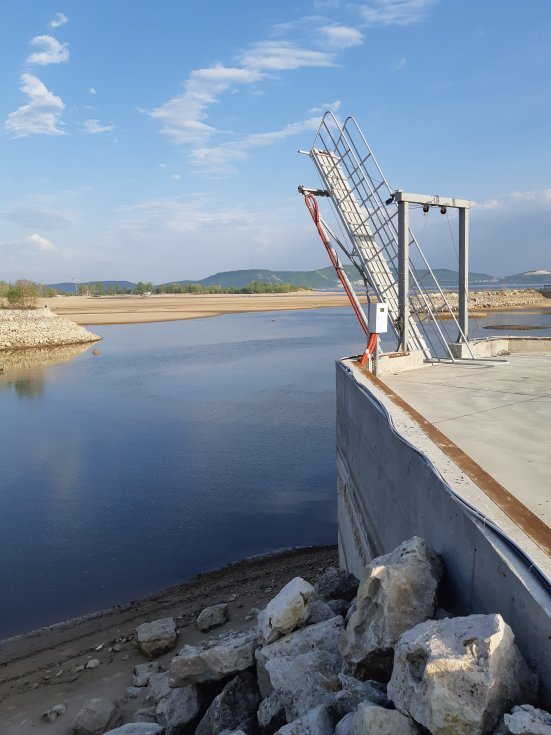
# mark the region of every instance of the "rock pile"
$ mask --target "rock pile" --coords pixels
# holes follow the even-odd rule
[[[498,309],[536,305],[549,305],[549,301],[539,290],[528,288],[524,289],[490,290],[486,291],[470,291],[468,298],[468,306],[469,310]],[[458,311],[458,292],[449,292],[445,294],[448,303],[454,311]],[[436,293],[432,298],[437,311],[447,311],[444,300]],[[413,303],[418,309],[423,310],[423,301],[414,296]]]
[[[64,345],[85,344],[100,340],[101,338],[73,322],[54,313],[47,308],[26,310],[0,309],[0,350]]]
[[[73,730],[81,735],[175,735],[417,735],[551,735],[551,715],[532,706],[537,700],[537,682],[515,644],[513,632],[499,614],[443,618],[441,610],[434,620],[439,582],[443,573],[442,561],[421,539],[414,537],[391,553],[373,560],[365,569],[359,582],[346,572],[333,569],[323,573],[314,586],[298,577],[290,581],[258,615],[258,628],[249,632],[225,633],[199,646],[184,645],[165,670],[155,661],[136,666],[128,697],[140,702],[133,721],[113,729],[118,711],[103,700],[89,700],[77,717]],[[175,644],[173,626],[166,620],[137,629],[148,656],[152,639],[159,651]],[[210,610],[201,620],[222,620],[228,611]]]

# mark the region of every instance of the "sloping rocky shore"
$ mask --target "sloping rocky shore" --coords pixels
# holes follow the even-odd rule
[[[144,622],[135,629],[134,639],[147,661],[128,671],[126,695],[118,702],[102,696],[87,700],[66,727],[76,735],[284,735],[551,735],[551,716],[538,706],[538,681],[514,643],[514,633],[500,614],[475,614],[458,618],[437,607],[439,585],[445,570],[442,561],[423,540],[415,536],[390,553],[374,560],[364,569],[361,580],[335,568],[326,569],[313,584],[298,576],[290,580],[262,609],[248,613],[255,624],[250,630],[228,631],[195,644],[186,643],[171,659],[165,656],[178,646],[179,631],[173,617]],[[229,612],[224,602],[202,610],[196,625],[205,632],[225,624]],[[56,702],[42,716],[46,724],[69,718],[63,702]],[[90,659],[85,667],[92,669],[102,665],[99,659]]]
[[[79,325],[68,319],[59,316],[47,308],[23,310],[7,309],[0,308],[0,350],[8,350],[37,347],[51,347],[65,345],[88,344],[102,339]]]
[[[530,306],[551,307],[551,300],[535,289],[508,289],[504,290],[470,291],[468,297],[468,310],[502,310],[510,308],[525,308]],[[445,296],[448,303],[454,311],[458,310],[459,297],[457,292],[446,292]],[[433,299],[437,309],[446,310],[444,301],[441,296],[434,294]],[[414,297],[413,301],[418,303],[418,307],[422,308],[422,301]]]

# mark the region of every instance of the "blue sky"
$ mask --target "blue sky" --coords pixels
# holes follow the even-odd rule
[[[217,271],[250,268],[307,269],[326,266],[325,256],[296,186],[318,184],[312,163],[296,151],[310,147],[322,111],[331,107],[341,119],[352,113],[359,121],[392,187],[473,199],[471,222],[471,270],[506,274],[551,266],[551,3],[547,0],[462,0],[316,0],[270,3],[212,0],[195,3],[172,0],[121,2],[98,0],[3,2],[0,11],[0,162],[0,280],[27,277],[46,282],[113,278],[161,281],[203,277]],[[414,218],[414,227],[434,267],[454,267],[455,254],[446,220],[432,210],[426,223]]]

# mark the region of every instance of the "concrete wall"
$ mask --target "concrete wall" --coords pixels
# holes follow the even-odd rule
[[[348,363],[337,363],[337,455],[339,548],[342,565],[358,575],[362,567],[375,556],[388,552],[413,535],[420,535],[443,557],[446,568],[439,605],[453,613],[460,614],[500,612],[512,628],[517,641],[529,664],[540,676],[542,700],[547,707],[551,706],[551,596],[546,589],[498,536],[467,512],[450,494],[447,485],[460,487],[469,481],[440,450],[433,452],[427,437],[400,416],[367,380],[362,381]]]
[[[547,337],[519,336],[509,336],[497,337],[493,336],[483,339],[475,340],[469,343],[469,348],[466,344],[460,343],[450,344],[450,348],[453,355],[458,358],[468,359],[473,356],[476,358],[485,358],[513,353],[525,352],[547,352],[551,351],[551,338]]]

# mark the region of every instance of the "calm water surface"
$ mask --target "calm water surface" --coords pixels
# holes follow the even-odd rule
[[[242,557],[287,546],[336,542],[334,360],[362,350],[361,334],[348,308],[324,310],[231,315],[209,319],[142,325],[93,327],[103,338],[98,357],[89,349],[70,361],[0,377],[0,414],[2,418],[0,509],[0,638],[132,599]],[[473,336],[489,336],[483,325],[517,322],[548,326],[534,334],[551,335],[551,316],[516,312],[472,320]]]
[[[344,308],[269,314],[231,315],[209,319],[142,325],[93,327],[104,338],[97,357],[89,350],[67,362],[19,375],[17,381],[0,376],[0,414],[2,418],[0,513],[0,584],[4,592],[0,606],[0,637],[135,598],[244,556],[292,545],[336,543],[334,359],[358,351],[362,344],[354,317]]]

